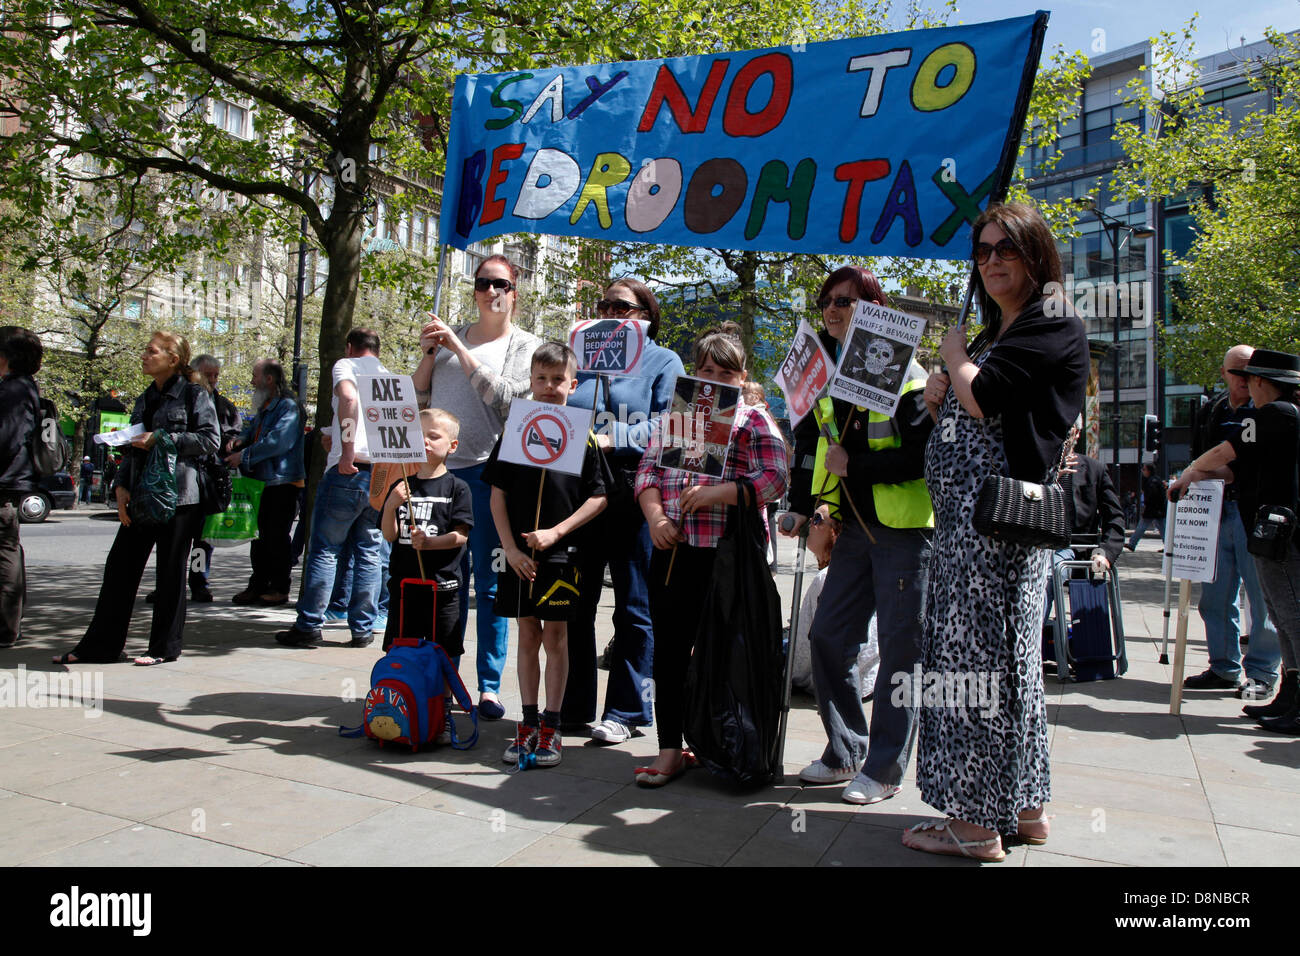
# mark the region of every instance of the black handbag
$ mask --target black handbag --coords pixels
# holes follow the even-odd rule
[[[1247,542],[1247,550],[1252,555],[1277,561],[1285,560],[1294,535],[1296,516],[1293,510],[1279,506],[1264,505],[1259,508],[1255,524]]]
[[[739,479],[737,506],[729,507],[726,528],[718,543],[712,576],[702,596],[703,606],[685,684],[683,736],[699,761],[713,773],[745,786],[771,781],[780,768],[777,762],[784,667],[780,600],[766,560],[763,525],[750,482]]]
[[[972,520],[973,528],[981,534],[1002,542],[1059,550],[1069,546],[1071,537],[1066,500],[1067,491],[1056,482],[1036,484],[994,473],[985,479],[979,491]],[[1062,467],[1070,449],[1063,447]]]

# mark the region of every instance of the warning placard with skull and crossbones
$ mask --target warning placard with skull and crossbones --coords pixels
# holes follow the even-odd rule
[[[832,396],[887,415],[894,414],[915,351],[925,327],[925,320],[865,301],[859,301],[829,391]]]

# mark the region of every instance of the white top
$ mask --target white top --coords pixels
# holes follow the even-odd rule
[[[435,358],[428,407],[449,411],[459,419],[460,427],[457,450],[447,459],[448,468],[465,468],[484,462],[488,458],[504,424],[494,410],[489,407],[471,384],[457,356],[450,349],[440,348]],[[506,334],[495,340],[468,348],[470,355],[499,375],[503,369],[510,336]]]
[[[374,355],[339,359],[332,368],[333,388],[331,394],[331,405],[333,410],[332,429],[332,442],[326,465],[326,470],[338,464],[342,451],[342,433],[339,412],[338,385],[344,381],[351,381],[356,387],[358,375],[388,374],[389,372]],[[356,461],[369,462],[366,434],[363,421],[352,422],[354,445],[354,457]],[[360,408],[358,398],[358,414]]]

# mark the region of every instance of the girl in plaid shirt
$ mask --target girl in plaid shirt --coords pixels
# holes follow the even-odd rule
[[[653,657],[656,721],[660,752],[651,766],[636,768],[636,783],[660,787],[679,775],[692,761],[682,748],[685,679],[702,608],[701,589],[711,579],[717,543],[724,530],[727,506],[738,503],[737,477],[745,478],[753,485],[758,501],[749,503],[762,515],[764,504],[781,498],[788,479],[788,451],[778,427],[762,407],[742,405],[737,408],[731,446],[721,479],[657,466],[662,430],[656,430],[638,469],[635,492],[648,523],[655,550],[649,576],[650,608],[655,638]],[[723,330],[705,334],[695,345],[695,373],[698,377],[738,388],[746,380],[745,353],[734,322],[725,324]]]

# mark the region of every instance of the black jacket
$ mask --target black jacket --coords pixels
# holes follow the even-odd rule
[[[1158,475],[1153,474],[1148,478],[1143,479],[1143,503],[1142,518],[1147,519],[1165,518],[1167,513],[1166,486]]]
[[[214,388],[211,393],[215,406],[216,415],[220,432],[220,451],[225,453],[239,437],[241,433],[243,425],[242,417],[233,403]]]
[[[1088,341],[1083,322],[1070,309],[1062,309],[1068,314],[1047,315],[1041,300],[1026,307],[992,348],[971,385],[972,395],[986,419],[1000,414],[1009,477],[1031,482],[1042,482],[1049,469],[1060,460],[1062,447],[1074,421],[1083,407],[1090,366]]]
[[[835,398],[833,402],[842,445],[849,456],[848,477],[842,480],[864,521],[878,523],[871,486],[875,484],[893,484],[924,477],[925,450],[934,422],[924,405],[922,388],[902,396],[894,417],[901,441],[899,448],[872,450],[868,444],[868,411],[856,411],[849,417],[854,405]],[[814,463],[820,431],[814,415],[810,412],[794,430],[795,454],[790,481],[788,502],[791,511],[808,516],[819,489],[812,488]],[[829,355],[835,356],[837,342],[824,329],[817,333]],[[853,512],[841,495],[842,516],[847,519]]]
[[[14,375],[0,379],[0,493],[25,493],[35,489],[35,480],[29,444],[39,416],[39,393],[34,380],[29,376]]]
[[[1075,473],[1061,477],[1063,487],[1068,482],[1072,493],[1066,501],[1073,533],[1079,535],[1097,535],[1098,546],[1103,552],[1113,566],[1121,554],[1124,542],[1124,518],[1119,499],[1108,471],[1102,463],[1086,455],[1076,456]]]
[[[160,395],[156,384],[151,384],[145,392],[136,399],[129,424],[145,423],[146,431],[163,431],[169,434],[177,449],[176,471],[179,507],[199,503],[199,491],[196,465],[199,461],[217,450],[220,437],[216,412],[211,396],[204,387],[190,383],[177,374],[165,386]],[[113,488],[122,487],[133,490],[147,460],[148,452],[128,446],[122,465],[115,477]],[[150,422],[145,422],[145,410],[156,401],[158,403]]]

